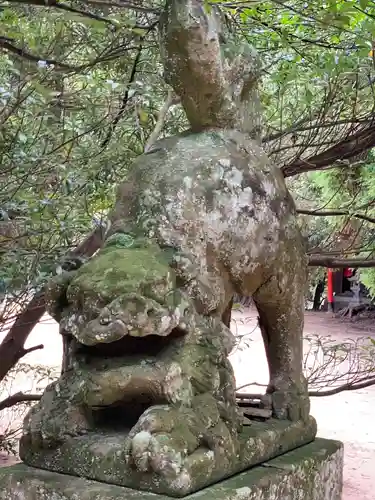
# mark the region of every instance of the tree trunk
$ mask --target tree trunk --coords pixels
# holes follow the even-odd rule
[[[23,356],[32,351],[43,346],[38,346],[25,350],[24,345],[30,333],[37,324],[45,312],[45,302],[44,291],[39,291],[28,304],[25,310],[19,315],[1,344],[0,345],[0,382],[4,379],[7,374]],[[87,237],[87,238],[70,253],[67,257],[90,257],[99,249],[103,241],[103,228],[99,227]]]
[[[229,328],[230,328],[231,318],[231,313],[233,305],[234,300],[232,298],[222,316],[222,322]]]
[[[320,308],[321,303],[322,299],[322,295],[324,291],[324,287],[325,285],[324,281],[319,281],[316,287],[314,295],[313,304],[313,309],[314,311],[318,311]]]

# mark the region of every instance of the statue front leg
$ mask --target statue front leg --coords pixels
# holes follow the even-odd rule
[[[192,313],[190,318],[186,317],[187,332],[185,338],[164,351],[158,362],[158,366],[165,366],[165,374],[161,385],[166,404],[152,406],[145,411],[130,432],[126,451],[128,463],[137,470],[145,472],[154,472],[162,476],[176,477],[192,464],[200,463],[202,467],[211,467],[235,461],[238,450],[237,433],[239,429],[239,416],[235,406],[235,384],[231,365],[227,360],[227,356],[233,346],[234,339],[229,329],[224,326],[218,318],[211,318]],[[202,463],[202,449],[205,454],[205,464]]]

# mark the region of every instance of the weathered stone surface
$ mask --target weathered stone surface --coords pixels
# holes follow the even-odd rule
[[[294,204],[279,169],[271,164],[258,142],[253,140],[245,117],[254,98],[259,64],[249,47],[236,56],[239,47],[225,39],[215,8],[206,10],[201,0],[168,0],[160,28],[166,78],[179,95],[192,127],[189,132],[157,142],[147,153],[138,157],[119,190],[103,248],[79,268],[52,279],[46,290],[47,311],[58,321],[65,342],[62,376],[47,388],[43,396],[26,417],[20,451],[25,462],[154,491],[187,493],[314,439],[316,425],[309,417],[309,399],[302,367],[302,339],[307,258],[297,224]],[[227,357],[235,342],[228,326],[228,315],[234,294],[252,295],[258,310],[270,372],[268,395],[274,421],[253,424],[250,430],[241,431],[242,416],[235,403],[235,378]]]
[[[343,473],[343,448],[341,443],[317,438],[313,443],[304,446],[271,460],[244,473],[239,474],[185,498],[192,500],[341,500]],[[167,500],[168,497],[88,480],[41,470],[22,465],[18,465],[0,469],[0,500]]]
[[[224,426],[217,427],[222,434],[217,434],[214,438],[223,440],[227,447],[219,454],[201,447],[197,449],[181,463],[175,463],[175,468],[168,475],[160,474],[157,469],[151,474],[134,473],[124,459],[125,450],[123,433],[91,434],[66,441],[58,448],[39,452],[28,449],[21,450],[23,458],[28,464],[48,470],[76,475],[109,483],[175,496],[181,496],[196,491],[221,479],[230,476],[262,462],[312,441],[316,433],[316,424],[312,417],[309,421],[289,422],[285,420],[271,420],[267,422],[255,422],[249,427],[245,427],[238,437],[239,443],[237,456],[233,456]],[[170,459],[163,449],[157,448],[151,455],[151,460],[161,461]],[[184,429],[180,427],[175,439],[184,440]],[[168,440],[164,437],[164,442],[168,445]],[[175,471],[180,464],[180,470]]]
[[[237,434],[242,421],[235,403],[234,375],[227,356],[233,345],[233,336],[218,318],[199,315],[187,309],[178,314],[177,301],[173,300],[171,308],[163,307],[160,299],[148,315],[143,308],[142,300],[148,301],[149,296],[143,288],[139,301],[142,308],[135,304],[134,296],[127,299],[117,313],[123,317],[129,314],[121,324],[127,328],[111,330],[111,318],[107,321],[109,344],[105,343],[105,333],[98,335],[100,322],[88,329],[87,321],[81,322],[83,333],[74,333],[76,338],[86,342],[71,352],[72,361],[59,379],[47,388],[40,403],[33,407],[24,422],[24,432],[20,449],[21,456],[27,463],[33,463],[33,455],[48,454],[49,450],[57,450],[63,443],[71,443],[71,438],[112,428],[118,430],[116,441],[122,471],[127,464],[127,474],[139,479],[137,472],[158,474],[165,480],[171,481],[181,475],[190,456],[199,459],[206,454],[215,458],[216,467],[232,470],[238,451]],[[171,333],[166,339],[161,327],[163,320],[172,318],[185,323],[184,330]],[[136,331],[145,332],[146,325],[154,322],[154,338],[145,340]],[[128,281],[122,278],[114,287],[128,286]],[[93,290],[91,282],[86,287],[84,279],[80,290]],[[113,330],[119,334],[118,340],[113,342]],[[77,281],[89,275],[77,273]],[[102,296],[108,291],[102,283]],[[84,302],[87,311],[90,302],[87,298]],[[70,322],[65,322],[64,331],[68,330]],[[126,330],[130,324],[132,329],[129,335]],[[80,454],[80,442],[75,444]],[[89,461],[95,461],[95,452]],[[95,281],[97,275],[91,271]],[[64,466],[69,468],[69,460]],[[59,470],[64,471],[62,463]]]
[[[218,479],[236,471],[240,444],[241,419],[235,403],[235,379],[227,357],[234,344],[234,337],[220,319],[236,290],[253,296],[258,306],[270,368],[270,387],[274,417],[289,422],[308,422],[309,401],[302,369],[303,284],[306,276],[305,257],[290,198],[281,175],[255,143],[237,131],[210,131],[199,134],[170,138],[160,142],[155,150],[137,160],[126,182],[120,189],[105,247],[77,271],[51,281],[46,292],[48,310],[60,319],[61,329],[70,346],[66,351],[67,361],[61,377],[47,388],[40,402],[33,407],[25,420],[21,451],[23,460],[32,464],[31,457],[55,450],[72,438],[117,428],[121,435],[122,465],[137,481],[155,474],[171,487],[187,467],[199,468],[201,452],[205,461],[214,462],[212,476]],[[281,448],[285,438],[279,435]],[[302,443],[305,435],[301,428]]]
[[[165,10],[160,22],[161,44],[161,53],[164,66],[164,78],[180,98],[193,131],[198,132],[208,128],[234,129],[242,131],[252,138],[260,139],[261,111],[258,88],[261,70],[261,60],[253,47],[235,35],[233,30],[226,29],[226,24],[219,10],[212,5],[209,14],[202,0],[167,0]]]
[[[60,321],[61,330],[70,347],[65,352],[64,371],[59,380],[48,387],[39,403],[33,407],[25,420],[21,451],[26,462],[32,463],[31,457],[57,449],[72,438],[117,427],[122,433],[122,465],[140,483],[155,474],[171,488],[187,467],[199,468],[202,453],[206,462],[214,461],[212,477],[218,479],[235,471],[241,444],[239,412],[235,404],[235,384],[233,372],[227,357],[234,344],[234,337],[220,319],[236,290],[254,296],[259,312],[270,368],[270,387],[274,418],[293,422],[308,422],[309,404],[306,384],[302,372],[303,287],[306,273],[302,242],[296,225],[292,202],[280,174],[255,143],[236,131],[212,131],[162,140],[153,152],[138,159],[127,181],[120,189],[105,247],[92,259],[75,272],[57,278],[48,285],[47,307]]]

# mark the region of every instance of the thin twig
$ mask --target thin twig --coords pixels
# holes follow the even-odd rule
[[[44,345],[42,344],[41,344],[25,349],[22,350],[23,354],[23,356],[30,353],[44,348]]]
[[[155,127],[153,131],[150,135],[148,139],[144,148],[144,152],[146,153],[150,150],[153,145],[157,140],[164,126],[166,119],[167,114],[171,106],[179,102],[179,98],[176,97],[174,92],[171,88],[168,92],[168,95],[158,115],[157,121]]]
[[[352,213],[346,210],[324,210],[318,211],[320,210],[316,210],[296,209],[297,213],[302,215],[321,216],[326,217],[346,215],[352,217],[364,220],[375,224],[375,218],[368,216],[364,214]]]
[[[0,402],[0,411],[13,406],[20,403],[34,401],[38,401],[43,397],[39,394],[27,394],[20,392],[17,393],[7,398]]]
[[[256,386],[263,387],[267,387],[267,385],[266,384],[256,383],[258,382],[254,382],[252,383],[248,383],[237,388],[236,387],[236,391],[239,391],[250,386]],[[247,396],[246,393],[245,396]]]

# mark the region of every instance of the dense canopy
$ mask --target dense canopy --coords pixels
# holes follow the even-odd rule
[[[164,83],[158,48],[158,20],[164,1],[143,1],[99,0],[79,1],[9,0],[1,3],[0,114],[0,218],[0,284],[2,293],[14,294],[4,318],[9,321],[15,314],[15,296],[24,308],[32,290],[38,289],[51,274],[60,271],[63,257],[105,220],[106,213],[112,202],[116,183],[125,177],[129,163],[159,136],[171,134],[184,129],[187,123],[183,111]],[[262,63],[263,145],[287,178],[301,214],[301,224],[307,239],[313,265],[347,265],[342,259],[351,259],[348,265],[364,265],[363,279],[375,292],[375,271],[366,267],[374,265],[375,165],[371,149],[375,144],[374,96],[375,70],[375,4],[366,0],[272,1],[206,1],[206,8],[218,7],[225,18],[228,30],[237,39],[246,40],[258,50]],[[82,246],[88,255],[95,250],[90,241]]]

